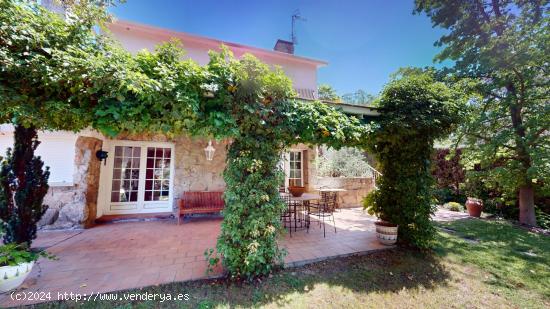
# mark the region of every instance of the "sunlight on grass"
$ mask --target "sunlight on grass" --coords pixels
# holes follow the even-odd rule
[[[483,280],[493,291],[503,293],[511,297],[517,305],[526,306],[526,298],[533,297],[541,299],[550,298],[550,238],[546,236],[527,232],[513,226],[509,223],[504,221],[465,220],[448,223],[442,223],[441,226],[456,231],[454,234],[440,233],[436,250],[437,254],[443,257],[450,262],[472,265],[488,273]],[[478,243],[465,240],[475,239]]]

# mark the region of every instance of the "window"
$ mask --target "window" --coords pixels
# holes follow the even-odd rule
[[[79,135],[70,132],[56,131],[47,133],[38,131],[38,139],[40,143],[34,155],[40,156],[44,162],[44,166],[50,167],[50,176],[47,183],[51,186],[72,186],[74,183],[73,175],[75,171],[75,167],[74,163],[75,157],[75,144]],[[6,153],[7,148],[13,148],[13,127],[9,125],[0,125],[0,156],[4,157]]]
[[[288,178],[288,182],[289,186],[303,186],[303,159],[302,161],[303,156],[301,151],[289,151],[289,163]]]
[[[138,200],[139,182],[139,176],[141,152],[141,147],[123,146],[115,146],[115,152],[113,170],[112,188],[111,195],[111,202],[135,202]]]
[[[169,199],[170,177],[170,167],[171,149],[169,148],[147,147],[147,164],[145,184],[145,201],[166,201]]]

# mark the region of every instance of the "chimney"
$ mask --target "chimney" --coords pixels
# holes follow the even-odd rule
[[[274,50],[277,51],[289,54],[294,54],[294,45],[292,42],[280,39],[278,39],[274,47]]]

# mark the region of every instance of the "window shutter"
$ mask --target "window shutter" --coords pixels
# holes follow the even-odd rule
[[[303,185],[306,186],[309,184],[309,179],[308,162],[309,164],[308,150],[303,150],[302,153],[302,159],[303,177]]]

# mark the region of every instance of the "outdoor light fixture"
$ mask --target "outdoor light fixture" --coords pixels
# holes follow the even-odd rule
[[[108,153],[107,151],[99,150],[96,152],[96,156],[100,161],[104,161],[105,166],[106,165],[106,161],[108,157]]]
[[[204,149],[206,157],[206,158],[208,161],[212,161],[213,160],[214,152],[215,154],[215,149],[212,145],[212,141],[210,140],[209,139],[208,146]]]

